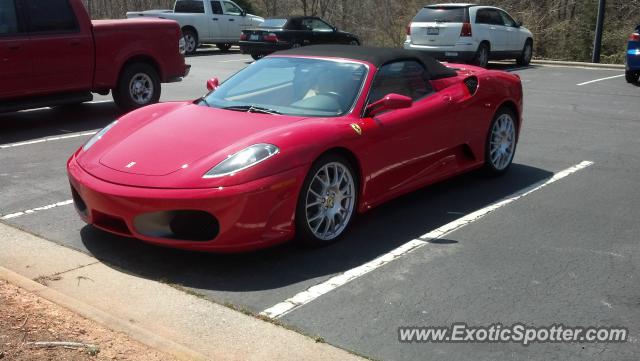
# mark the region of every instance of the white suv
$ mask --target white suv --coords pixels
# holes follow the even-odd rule
[[[516,21],[505,11],[496,7],[482,6],[470,4],[441,4],[426,6],[419,11],[407,29],[407,39],[403,47],[409,49],[422,50],[440,60],[453,60],[469,62],[486,68],[488,60],[509,59],[515,59],[519,65],[528,65],[532,57],[533,45],[533,37],[531,32]]]

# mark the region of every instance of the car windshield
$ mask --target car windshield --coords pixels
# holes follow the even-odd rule
[[[286,24],[287,20],[288,19],[267,19],[258,27],[263,28],[281,28]]]
[[[367,67],[360,63],[348,61],[289,57],[268,57],[253,63],[224,82],[215,90],[201,99],[200,105],[237,111],[258,112],[272,114],[280,114],[315,117],[341,116],[349,112],[353,107],[367,74]]]

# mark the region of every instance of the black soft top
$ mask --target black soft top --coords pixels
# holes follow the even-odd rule
[[[364,61],[368,62],[374,65],[378,68],[389,63],[402,60],[414,60],[424,65],[432,79],[438,79],[457,76],[457,72],[445,66],[433,58],[419,51],[397,48],[366,47],[349,45],[316,45],[280,51],[273,54],[292,56],[290,55],[336,57]]]

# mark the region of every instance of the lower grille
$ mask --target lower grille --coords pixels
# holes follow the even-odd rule
[[[214,216],[206,212],[197,210],[172,210],[142,214],[134,219],[134,225],[136,232],[146,236],[188,241],[210,241],[217,237],[219,230],[219,222]]]
[[[131,232],[127,226],[125,221],[118,217],[113,216],[94,210],[92,213],[93,217],[93,221],[92,223],[96,226],[112,232],[124,235],[131,235]]]

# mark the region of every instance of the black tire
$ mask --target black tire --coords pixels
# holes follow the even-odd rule
[[[357,175],[349,161],[344,157],[338,154],[331,153],[321,157],[313,164],[306,177],[300,192],[298,199],[295,217],[296,235],[296,241],[305,246],[316,247],[331,244],[339,240],[345,234],[356,215],[358,202],[358,179]],[[323,167],[332,163],[336,163],[342,165],[344,169],[348,170],[353,187],[352,202],[352,209],[346,220],[341,223],[343,225],[337,234],[330,239],[323,239],[316,236],[311,228],[310,222],[307,215],[307,202],[310,195],[309,189],[312,185],[315,176]],[[323,221],[316,225],[320,227]]]
[[[625,78],[628,83],[635,84],[639,82],[640,78],[640,71],[632,71],[628,70],[626,71],[625,72]]]
[[[118,83],[115,89],[113,89],[113,97],[116,104],[122,109],[126,111],[131,110],[155,103],[159,101],[161,93],[161,84],[159,76],[154,67],[146,63],[133,63],[126,66],[120,75]]]
[[[264,54],[256,53],[252,53],[250,54],[253,59],[257,61],[258,60],[264,57]]]
[[[531,40],[527,40],[525,44],[521,54],[516,60],[517,65],[522,66],[528,66],[530,63],[532,58],[533,50],[533,44]]]
[[[199,44],[199,40],[198,35],[194,30],[190,29],[187,28],[182,30],[183,37],[185,42],[185,53],[186,55],[190,55],[195,54]]]
[[[496,113],[490,125],[485,142],[485,161],[484,168],[487,174],[494,176],[501,175],[508,171],[511,166],[516,153],[518,137],[518,119],[514,111],[507,107],[501,107]],[[506,166],[497,166],[492,160],[491,144],[494,134],[493,130],[499,120],[505,115],[511,118],[513,129],[513,140],[512,149]]]
[[[473,64],[481,67],[485,68],[489,65],[488,64],[490,53],[490,45],[484,42],[479,45],[479,46],[475,56],[473,60]]]
[[[360,46],[360,42],[357,40],[354,39],[352,40],[347,44],[355,46]]]
[[[217,43],[216,46],[221,52],[228,52],[232,45],[229,43]]]

